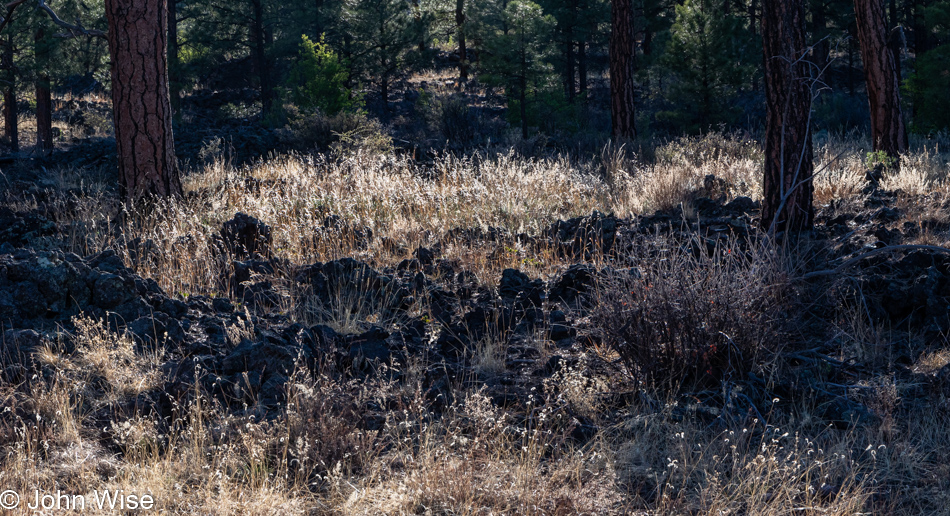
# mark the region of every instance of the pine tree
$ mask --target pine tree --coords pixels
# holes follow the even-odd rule
[[[740,112],[734,106],[733,101],[747,83],[747,79],[754,71],[752,44],[744,27],[746,21],[738,15],[721,13],[721,4],[712,0],[685,0],[683,4],[675,6],[676,17],[671,29],[671,38],[661,63],[676,76],[667,96],[671,104],[677,107],[676,111],[662,114],[687,132],[708,130],[711,125],[732,122]]]
[[[106,13],[109,23],[109,43],[111,62],[113,112],[118,154],[120,186],[124,197],[132,201],[148,196],[170,196],[183,194],[174,148],[172,129],[172,114],[169,97],[167,70],[167,5],[165,0],[106,0]]]
[[[632,0],[612,0],[611,7],[610,60],[611,117],[613,138],[632,139],[636,137],[635,111],[635,61],[636,47],[633,6]]]
[[[898,69],[895,57],[888,45],[888,32],[885,27],[884,8],[881,0],[855,0],[855,9],[858,36],[860,42],[871,117],[871,133],[873,150],[882,151],[893,157],[906,152],[908,143],[900,99]]]
[[[551,33],[555,23],[553,18],[544,14],[542,8],[529,0],[512,0],[501,15],[501,26],[484,37],[485,55],[482,59],[481,78],[486,84],[504,86],[510,109],[516,108],[523,138],[528,138],[529,115],[529,104],[533,95],[546,84],[551,75],[551,67],[547,61],[551,51]]]
[[[914,113],[912,128],[915,132],[926,134],[950,128],[950,56],[950,1],[940,1],[919,10],[925,20],[917,30],[927,35],[927,50],[916,55],[915,69],[905,83],[905,90],[912,104]]]
[[[293,100],[297,106],[306,109],[318,109],[326,115],[334,115],[342,111],[352,109],[360,104],[346,85],[349,81],[348,69],[336,53],[331,50],[322,37],[319,41],[314,42],[304,35],[301,42],[297,61],[289,73],[288,82]]]
[[[405,0],[347,0],[343,9],[343,22],[347,41],[346,48],[348,56],[357,70],[361,72],[363,77],[374,82],[378,85],[384,108],[388,110],[389,88],[394,78],[413,69],[421,59],[418,49],[418,44],[430,20],[427,15],[417,16]]]

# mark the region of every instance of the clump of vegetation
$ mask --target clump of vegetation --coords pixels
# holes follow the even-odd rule
[[[714,386],[726,379],[744,378],[763,362],[763,356],[778,352],[777,344],[785,340],[781,334],[781,325],[794,310],[785,305],[783,267],[758,249],[743,249],[743,243],[726,241],[711,249],[704,249],[699,242],[661,241],[638,250],[636,255],[651,256],[662,252],[663,260],[644,259],[642,266],[616,273],[602,290],[594,317],[606,345],[612,347],[627,364],[631,372],[645,385],[665,392]]]
[[[290,97],[294,104],[305,111],[317,110],[327,116],[332,117],[344,111],[353,111],[361,107],[363,101],[346,85],[350,82],[348,67],[328,45],[322,35],[319,41],[312,41],[303,34],[297,60],[288,77],[287,85],[290,90]]]

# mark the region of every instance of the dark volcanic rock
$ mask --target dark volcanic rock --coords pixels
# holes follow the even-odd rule
[[[596,284],[596,278],[597,272],[595,267],[585,264],[576,264],[571,266],[552,284],[548,297],[552,302],[565,304],[570,308],[578,308],[589,305],[592,301],[592,297]]]
[[[231,256],[240,259],[258,254],[264,256],[270,256],[272,240],[270,227],[257,219],[244,213],[238,212],[235,217],[223,224],[220,233],[220,241],[224,248]]]
[[[371,362],[386,362],[392,357],[392,351],[387,341],[390,336],[388,332],[381,328],[377,327],[373,328],[357,336],[350,341],[349,352],[350,357],[354,360],[361,359]]]
[[[549,236],[559,248],[561,255],[589,258],[593,252],[599,251],[605,254],[609,253],[613,248],[619,227],[623,226],[625,222],[611,215],[605,215],[598,211],[594,211],[590,216],[573,218],[567,221],[558,221],[551,225],[547,232]]]
[[[58,229],[55,223],[48,220],[40,214],[33,212],[15,212],[6,207],[0,207],[0,244],[8,243],[15,247],[25,246],[34,239],[38,237],[52,235],[56,233]]]
[[[543,283],[540,279],[532,280],[524,273],[516,269],[504,269],[499,286],[499,295],[504,299],[508,301],[514,301],[516,305],[521,308],[536,307],[541,305],[543,301],[544,293]]]

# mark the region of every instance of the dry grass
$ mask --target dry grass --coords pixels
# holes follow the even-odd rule
[[[615,408],[606,401],[616,388],[616,368],[598,372],[577,368],[562,369],[528,407],[500,410],[479,388],[459,388],[454,403],[436,415],[413,380],[397,385],[382,376],[349,383],[325,372],[299,370],[287,385],[287,404],[276,418],[266,421],[220,408],[197,386],[168,422],[138,412],[131,400],[154,392],[164,381],[161,352],[139,348],[98,321],[79,318],[72,351],[54,339],[38,357],[43,374],[21,385],[0,385],[0,484],[4,489],[85,492],[105,488],[152,494],[163,513],[235,514],[771,514],[945,514],[950,503],[949,407],[943,405],[920,410],[896,388],[893,373],[863,379],[858,389],[879,418],[865,428],[839,431],[821,425],[810,400],[778,400],[756,414],[734,414],[712,426],[674,416],[675,401]],[[186,198],[164,202],[149,213],[117,217],[121,209],[106,185],[81,179],[87,171],[53,171],[50,180],[84,192],[51,207],[68,230],[67,248],[84,255],[112,247],[142,276],[154,278],[170,294],[231,294],[220,283],[221,266],[211,251],[211,238],[236,211],[252,214],[272,226],[274,253],[299,265],[351,256],[379,265],[393,265],[417,248],[443,239],[442,258],[456,259],[484,283],[494,284],[503,268],[514,267],[548,278],[569,264],[552,249],[537,249],[512,239],[503,250],[484,242],[445,238],[451,228],[503,228],[512,234],[540,235],[551,222],[600,210],[626,216],[675,207],[698,195],[761,197],[758,147],[745,139],[714,135],[661,146],[650,164],[621,149],[608,147],[590,159],[555,157],[527,159],[510,152],[464,158],[445,156],[427,170],[408,159],[353,152],[331,158],[283,156],[238,169],[221,158],[186,175]],[[622,315],[680,332],[641,331],[639,336],[696,344],[714,335],[724,347],[741,346],[750,361],[755,352],[782,348],[772,323],[786,307],[784,265],[767,256],[718,252],[696,259],[670,246],[671,253],[644,252],[638,257],[641,274],[600,305]],[[905,220],[946,220],[946,155],[920,143],[897,176],[885,178],[886,187],[903,189]],[[816,204],[860,198],[864,158],[857,142],[838,139],[818,148],[818,162],[829,166],[816,180]],[[386,311],[341,296],[336,309],[317,312],[287,281],[285,312],[306,324],[329,323],[342,333],[354,333],[370,323],[385,324]],[[841,311],[849,354],[877,356],[894,337],[890,329],[869,329],[858,312]],[[490,334],[476,346],[475,372],[487,376],[505,373],[502,340]],[[362,430],[362,411],[369,401],[392,408],[378,430]],[[950,361],[946,349],[935,349],[920,357],[917,371],[930,374]],[[597,436],[582,446],[570,437],[579,416],[602,426]],[[703,191],[708,173],[725,180],[714,193]],[[679,365],[675,348],[668,369],[703,371],[695,364]],[[418,379],[429,364],[415,363],[403,374]],[[724,368],[716,373],[721,381],[748,368]],[[921,241],[947,241],[943,231],[918,236]],[[323,228],[326,217],[340,216],[338,228]],[[37,208],[38,202],[20,199],[16,208]],[[234,336],[247,335],[253,328],[231,327]]]

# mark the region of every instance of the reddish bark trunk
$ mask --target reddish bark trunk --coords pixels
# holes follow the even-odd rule
[[[268,65],[266,51],[268,35],[264,25],[263,0],[252,0],[253,14],[252,36],[254,47],[255,65],[259,80],[260,95],[262,104],[262,113],[265,115],[271,111],[273,97],[269,66]]]
[[[181,195],[182,189],[175,156],[167,70],[167,0],[106,0],[105,7],[109,27],[108,36],[111,59],[113,113],[117,145],[120,186],[126,200],[137,200],[143,197]]]
[[[888,47],[887,32],[885,25],[884,8],[882,0],[854,0],[858,34],[870,108],[872,145],[875,151],[883,151],[894,157],[907,151],[908,139],[902,113],[896,62],[894,55]]]
[[[810,127],[811,92],[808,65],[803,59],[807,51],[804,27],[804,9],[802,0],[772,0],[763,3],[762,28],[767,109],[764,178],[764,197],[760,224],[768,231],[797,231],[810,228],[813,222],[812,145]]]
[[[612,130],[614,138],[631,139],[636,138],[635,115],[635,85],[634,81],[635,53],[634,22],[632,0],[611,0],[612,24],[609,44]]]

